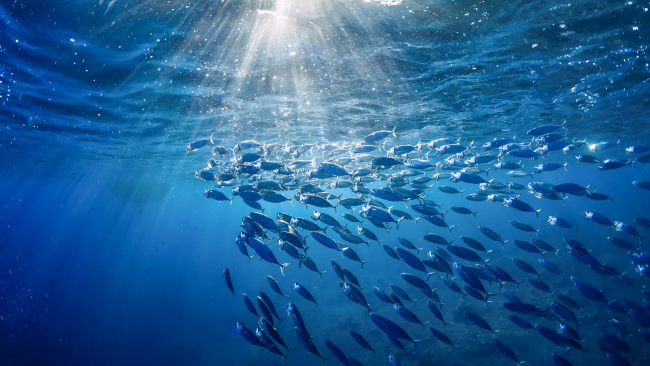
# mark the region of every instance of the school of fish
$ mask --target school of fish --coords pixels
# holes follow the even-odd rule
[[[595,185],[582,186],[571,181],[545,182],[536,180],[540,173],[567,168],[571,164],[593,164],[595,170],[635,169],[636,164],[650,164],[649,146],[639,144],[625,148],[626,159],[606,157],[615,150],[624,153],[619,141],[590,142],[567,139],[565,125],[541,125],[526,132],[524,137],[496,138],[480,146],[448,138],[386,148],[387,138],[396,137],[395,129],[373,132],[357,143],[268,144],[247,140],[230,147],[215,146],[212,136],[189,143],[187,153],[203,150],[212,154],[205,168],[195,172],[194,178],[215,184],[204,191],[204,197],[219,201],[241,200],[255,210],[241,219],[240,234],[233,240],[241,253],[249,259],[255,256],[278,267],[282,277],[305,266],[322,278],[324,273],[308,255],[309,247],[320,244],[332,250],[330,260],[334,275],[324,278],[367,312],[367,324],[384,332],[396,349],[415,354],[418,343],[440,341],[456,353],[454,342],[440,329],[453,324],[444,314],[438,291],[464,300],[467,295],[486,306],[485,313],[462,311],[469,322],[475,326],[466,332],[494,334],[489,340],[511,362],[524,363],[520,352],[501,340],[490,322],[506,313],[513,327],[531,330],[559,348],[556,353],[538,356],[545,362],[569,366],[569,351],[599,350],[611,365],[632,365],[645,349],[631,346],[629,340],[634,334],[650,344],[650,291],[643,288],[650,274],[650,252],[643,250],[643,232],[650,228],[650,219],[641,217],[625,223],[598,208],[597,201],[614,201],[614,197],[598,191]],[[257,296],[243,295],[244,305],[257,321],[250,329],[243,320],[234,324],[237,333],[251,343],[285,359],[287,352],[286,337],[296,337],[306,351],[322,362],[332,358],[347,366],[361,365],[360,361],[346,355],[336,344],[349,344],[350,339],[325,339],[309,332],[310,319],[303,317],[298,309],[324,302],[296,280],[290,288],[282,288],[270,274],[267,278],[270,289],[287,303],[280,307],[262,288]],[[531,219],[566,229],[564,255],[558,243],[550,244],[536,238],[542,224],[531,225],[515,219],[507,222],[518,230],[536,235],[534,240],[504,240],[496,229],[480,225],[480,214],[463,206],[463,200],[482,202],[492,211],[494,201],[517,211],[522,219]],[[387,290],[370,283],[362,285],[354,274],[336,261],[357,261],[360,271],[367,262],[355,249],[357,245],[384,252],[390,261],[405,263],[404,272]],[[629,258],[629,268],[607,266],[607,256],[591,251],[589,242],[581,243],[578,228],[593,225],[612,227],[608,241],[618,249],[610,254]],[[601,276],[603,281],[613,281],[635,289],[636,297],[623,299],[600,290],[598,284],[573,275],[573,266],[561,268],[551,258],[560,255],[572,256],[575,267],[586,266]],[[611,325],[611,331],[582,340],[580,333],[581,313],[587,309],[602,314],[601,321]],[[455,225],[448,225],[445,216],[452,213],[473,219],[484,237],[460,236],[460,240],[448,240]],[[299,203],[313,210],[302,218],[280,212],[274,217],[266,216],[261,203],[277,205],[287,201]],[[580,223],[561,217],[566,198],[576,196],[591,208]],[[622,189],[637,190],[639,199],[649,200],[650,181],[640,177],[632,182],[621,182]],[[537,263],[495,254],[506,245],[538,256]],[[399,228],[419,222],[434,231],[419,238],[407,238]],[[408,310],[415,301],[406,289],[424,293],[430,314]],[[575,291],[557,291],[543,279],[554,275],[572,281]],[[373,353],[384,345],[370,344],[360,332],[348,331],[358,348]],[[520,286],[531,286],[548,297],[543,299],[521,299],[514,293]],[[281,334],[275,326],[285,310],[296,334]],[[557,211],[542,214],[535,206],[535,199],[558,201]],[[431,198],[453,194],[458,203],[445,211]],[[229,269],[222,269],[228,290],[237,295]],[[510,260],[521,272],[508,273],[498,265]],[[498,182],[502,179],[532,177],[529,184]],[[392,240],[380,240],[373,230],[387,230]],[[422,332],[405,330],[399,323],[420,326]],[[386,362],[397,366],[401,357],[393,353]],[[287,302],[288,290],[296,291],[300,298]],[[372,182],[385,182],[383,189],[368,189]],[[392,316],[379,315],[379,308],[393,309]],[[346,189],[340,197],[327,192],[336,189]],[[487,305],[500,296],[502,305]],[[290,357],[306,357],[295,350]],[[358,225],[355,231],[347,228],[349,224]],[[375,360],[372,364],[384,364],[386,360]],[[327,347],[332,357],[323,352]]]

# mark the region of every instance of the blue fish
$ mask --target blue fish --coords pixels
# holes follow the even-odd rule
[[[256,335],[253,331],[246,327],[243,323],[237,322],[236,325],[236,332],[244,337],[250,343],[256,346],[262,347],[266,348],[266,345],[263,344]]]
[[[571,276],[571,280],[575,285],[578,290],[586,297],[594,301],[608,303],[602,292],[598,290],[594,287],[585,281],[577,277]]]
[[[328,236],[322,233],[314,231],[311,231],[311,236],[317,241],[325,246],[325,247],[339,251],[341,251],[342,250],[339,244],[334,240]]]
[[[534,330],[535,329],[531,323],[524,319],[520,317],[513,315],[509,315],[509,319],[518,326],[523,329],[530,329]]]
[[[384,332],[390,337],[401,340],[405,340],[413,343],[414,348],[413,353],[415,355],[415,345],[423,340],[414,340],[400,327],[396,324],[380,315],[374,313],[370,313],[371,320]]]
[[[335,344],[328,340],[324,340],[327,347],[337,360],[338,360],[345,365],[349,366],[348,362],[347,357]]]
[[[235,293],[232,282],[229,269],[227,267],[223,269],[222,274],[225,279],[227,286],[232,293],[233,293],[233,298],[235,295]]]
[[[316,304],[316,306],[321,303],[316,301],[311,293],[305,288],[298,283],[296,281],[291,288],[294,290],[304,298],[308,301],[312,302]]]
[[[365,338],[356,332],[350,330],[349,333],[354,340],[360,345],[364,348],[373,352],[373,354],[377,352],[370,346],[370,345]]]
[[[395,247],[395,251],[400,258],[410,266],[415,269],[423,272],[427,274],[427,280],[431,273],[428,272],[425,267],[421,260],[411,253],[401,248]]]
[[[311,353],[317,356],[321,359],[321,363],[323,363],[324,365],[324,361],[329,359],[327,359],[320,355],[316,347],[313,343],[309,336],[304,333],[298,328],[296,326],[295,330],[298,337],[301,343],[309,353]]]
[[[464,312],[465,316],[473,323],[479,327],[485,330],[487,330],[493,333],[499,332],[501,330],[493,330],[487,322],[482,318],[476,314],[469,312]]]
[[[426,328],[426,327],[430,322],[428,321],[423,323],[419,319],[414,313],[402,306],[398,304],[394,304],[394,308],[396,313],[400,315],[406,320],[413,323],[422,325],[423,327],[423,335]]]
[[[290,265],[290,263],[280,263],[275,256],[269,247],[259,240],[252,237],[248,239],[248,243],[255,251],[261,258],[270,263],[280,265],[282,275],[284,276],[284,268]]]
[[[430,332],[439,340],[444,343],[452,346],[454,350],[454,355],[456,352],[456,348],[457,348],[449,338],[441,332],[436,329],[432,327],[430,327]]]
[[[525,361],[520,362],[512,349],[497,340],[494,340],[495,344],[498,350],[502,352],[506,357],[518,363],[519,364],[525,363]]]

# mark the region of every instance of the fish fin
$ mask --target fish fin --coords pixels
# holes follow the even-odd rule
[[[461,196],[463,196],[463,192],[466,190],[461,190],[460,193]]]
[[[456,226],[457,225],[453,225],[449,227],[449,228],[450,234],[452,229],[452,228]]]
[[[444,219],[444,215],[445,215],[450,211],[446,211],[441,213],[440,214],[443,219]]]
[[[393,136],[396,137],[395,132],[396,126],[395,126],[392,131]]]
[[[361,261],[361,271],[363,269],[363,265],[369,261]]]
[[[426,325],[430,324],[430,321],[428,321],[422,324],[423,326],[423,334],[424,334],[426,329]]]
[[[574,229],[575,231],[576,232],[577,232],[579,227],[580,227],[580,225],[576,225]]]
[[[414,218],[414,223],[417,224],[417,220],[421,218]]]
[[[535,211],[536,212],[536,216],[539,217],[539,212],[540,212],[544,209],[540,209]]]
[[[213,133],[212,133],[209,139],[211,144],[214,144],[213,139]]]
[[[474,217],[476,217],[476,215],[477,211],[473,212]]]

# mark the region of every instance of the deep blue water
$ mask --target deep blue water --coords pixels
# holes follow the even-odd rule
[[[491,341],[499,339],[530,365],[552,365],[551,354],[566,353],[533,330],[518,329],[510,320],[503,295],[493,296],[488,307],[469,296],[463,301],[433,274],[430,283],[442,300],[446,327],[427,310],[425,294],[401,280],[400,273],[418,271],[389,257],[378,244],[351,246],[367,264],[363,267],[308,237],[309,255],[324,274],[321,278],[272,245],[280,262],[291,262],[283,278],[278,266],[244,257],[234,244],[242,218],[253,210],[236,196],[231,204],[204,199],[203,192],[215,185],[192,177],[210,160],[212,145],[187,154],[186,144],[213,134],[215,144],[231,148],[243,140],[296,145],[311,143],[355,144],[374,131],[396,128],[396,137],[388,136],[385,148],[449,137],[478,147],[496,138],[517,136],[517,142],[531,142],[525,131],[543,124],[564,124],[565,141],[621,141],[609,150],[589,152],[586,145],[566,155],[557,150],[538,160],[522,159],[529,174],[538,163],[568,163],[567,168],[533,175],[535,181],[576,183],[616,199],[600,201],[570,195],[564,204],[521,191],[521,199],[540,211],[539,217],[494,203],[470,201],[435,189],[444,185],[475,192],[479,186],[435,180],[425,194],[445,210],[460,205],[477,212],[476,217],[451,212],[445,216],[452,232],[423,221],[405,221],[388,232],[363,223],[388,245],[398,248],[397,235],[424,247],[420,259],[435,247],[420,238],[431,231],[463,247],[461,235],[475,238],[491,250],[492,262],[521,282],[532,276],[519,270],[510,259],[519,258],[532,264],[552,290],[575,299],[582,309],[579,330],[586,354],[573,350],[567,358],[574,364],[607,364],[602,332],[616,333],[608,321],[614,317],[627,324],[636,365],[649,363],[648,343],[639,336],[640,322],[581,295],[571,281],[546,271],[536,262],[539,257],[513,246],[514,239],[531,241],[536,235],[515,229],[508,220],[520,220],[540,230],[539,237],[560,251],[546,254],[565,274],[585,279],[611,300],[629,299],[643,305],[648,278],[638,274],[626,251],[612,245],[606,237],[621,237],[646,252],[648,242],[583,219],[585,211],[595,211],[649,233],[633,220],[649,217],[650,194],[631,182],[650,179],[649,165],[641,163],[610,171],[599,171],[596,164],[574,163],[575,154],[635,160],[646,153],[626,156],[625,147],[650,143],[647,112],[649,105],[648,4],[633,2],[530,2],[406,1],[393,7],[364,1],[261,1],[134,2],[106,1],[0,2],[0,198],[0,363],[8,365],[128,365],[281,364],[280,358],[252,345],[234,331],[238,320],[254,330],[257,319],[244,308],[242,292],[255,299],[260,290],[270,295],[281,316],[286,317],[285,302],[268,287],[265,276],[272,275],[299,308],[322,356],[332,358],[324,342],[328,339],[365,365],[387,364],[388,355],[395,355],[403,365],[510,363]],[[395,321],[415,339],[424,338],[415,355],[396,349],[360,306],[350,301],[339,289],[330,258],[356,274],[373,311]],[[420,326],[406,322],[372,293],[372,285],[389,292],[389,284],[399,285],[419,301],[405,306],[448,336],[458,348],[456,354]],[[564,237],[580,241],[602,262],[637,282],[626,286],[618,276],[602,276],[564,251]],[[277,327],[291,349],[285,365],[319,364],[318,358],[306,352],[288,319]],[[544,308],[557,299],[523,282],[519,290],[511,283],[503,285],[526,302]],[[272,219],[279,211],[308,219],[315,207],[261,202]],[[476,312],[499,331],[496,336],[469,323],[463,312]],[[322,303],[316,309],[290,288],[298,280]],[[527,184],[533,179],[510,177],[492,167],[486,179]],[[581,225],[577,232],[547,224],[549,214]],[[347,333],[351,329],[361,333],[377,351],[376,355],[358,346]],[[489,227],[509,241],[504,245],[487,239],[477,226]],[[233,299],[221,276],[223,267],[230,268],[236,293]],[[558,321],[522,315],[528,321],[555,329]],[[326,190],[333,194],[354,197],[350,189]],[[499,286],[483,282],[489,293],[499,293]],[[418,216],[401,203],[383,202]],[[368,183],[368,188],[383,188],[387,181]],[[432,163],[444,160],[433,152],[429,156]],[[343,243],[330,228],[326,234]],[[230,187],[219,190],[231,197]],[[295,190],[280,192],[290,198]]]

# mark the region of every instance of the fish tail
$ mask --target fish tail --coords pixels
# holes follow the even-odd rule
[[[326,270],[322,271],[317,273],[319,273],[319,277],[322,281],[322,274],[328,271]]]
[[[441,213],[440,214],[441,216],[444,220],[444,216],[450,211],[445,211]]]
[[[285,264],[280,264],[281,270],[282,275],[284,276],[284,268],[290,265],[292,263],[283,263]]]
[[[422,324],[423,326],[423,334],[424,334],[426,329],[426,325],[430,324],[430,321],[428,321]]]
[[[395,131],[396,127],[397,126],[395,126],[392,131],[393,136],[396,137]]]
[[[421,218],[415,218],[414,221],[415,224],[417,224],[417,220]]]
[[[450,234],[453,228],[454,227],[457,225],[453,225],[450,227],[449,228]]]
[[[369,261],[361,261],[361,269],[363,269],[363,265]]]
[[[463,192],[466,190],[462,190],[459,192],[461,196],[463,196]]]
[[[209,139],[211,144],[214,144],[213,139],[213,133],[211,134]]]

